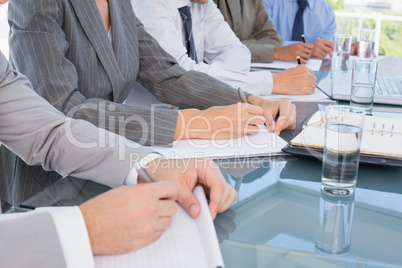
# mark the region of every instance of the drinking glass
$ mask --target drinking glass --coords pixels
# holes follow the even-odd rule
[[[335,195],[346,195],[353,194],[356,186],[359,162],[362,132],[364,123],[365,113],[363,110],[349,106],[329,105],[326,110],[325,132],[322,173],[321,188],[322,190]]]
[[[359,41],[359,57],[362,58],[374,58],[375,36],[376,33],[374,29],[362,29],[360,30]]]
[[[332,58],[331,69],[331,92],[337,92],[343,88],[349,87],[350,83],[349,61],[349,57],[351,48],[351,35],[337,34],[334,37]]]
[[[366,59],[356,59],[353,61],[352,76],[350,106],[361,108],[366,111],[367,114],[371,114],[374,99],[375,89],[377,74],[378,63],[376,60]]]

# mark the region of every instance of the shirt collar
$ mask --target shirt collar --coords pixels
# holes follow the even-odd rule
[[[311,10],[313,10],[314,4],[315,1],[311,0],[306,0],[308,3],[308,8]],[[297,0],[288,0],[288,2],[297,2]]]
[[[173,0],[173,2],[175,6],[177,9],[181,7],[186,6],[191,4],[190,0]],[[149,0],[144,0],[147,1]]]

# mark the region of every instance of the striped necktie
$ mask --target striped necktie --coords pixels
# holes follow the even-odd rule
[[[185,6],[178,9],[178,10],[181,16],[183,24],[185,31],[185,36],[186,40],[185,40],[187,52],[188,56],[192,59],[197,63],[198,63],[194,41],[193,37],[192,26],[191,11],[189,6]]]

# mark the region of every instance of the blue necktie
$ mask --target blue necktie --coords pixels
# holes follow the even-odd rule
[[[299,8],[296,14],[293,27],[292,36],[292,41],[302,41],[302,39],[301,35],[304,34],[304,30],[303,15],[305,9],[308,5],[308,4],[307,0],[297,0],[299,7]]]
[[[194,41],[193,37],[192,26],[191,13],[190,8],[189,6],[185,6],[178,9],[181,16],[184,28],[186,30],[185,33],[186,38],[185,43],[186,41],[186,47],[188,56],[192,59],[197,63],[198,63]]]

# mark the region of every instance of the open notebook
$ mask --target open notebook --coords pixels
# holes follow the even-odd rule
[[[194,193],[201,205],[201,214],[195,219],[190,217],[181,206],[173,219],[172,225],[167,229],[159,239],[147,246],[139,250],[127,254],[114,256],[95,256],[95,268],[144,268],[163,267],[167,268],[188,267],[194,268],[217,267],[224,267],[224,265],[219,244],[203,188],[198,186],[194,189]]]
[[[314,94],[304,95],[286,95],[276,94],[274,93],[266,96],[262,96],[262,98],[269,100],[275,100],[288,99],[292,101],[293,102],[333,102],[333,100],[327,96],[327,95],[317,88],[316,87],[313,93]]]
[[[389,158],[402,159],[402,118],[381,117],[371,116],[366,116],[363,131],[361,147],[361,155],[374,156],[374,157],[383,156]],[[322,149],[324,145],[325,126],[321,120],[321,116],[320,112],[313,115],[301,133],[294,138],[291,142],[292,146],[308,147],[313,148],[318,148]]]
[[[283,153],[281,149],[286,146],[287,143],[281,138],[275,134],[269,133],[267,127],[261,125],[259,134],[245,136],[237,139],[227,140],[200,140],[196,139],[182,140],[174,142],[173,146],[169,148],[153,147],[150,148],[168,158],[174,159],[187,158],[199,158],[203,157],[216,158],[229,158],[255,156],[261,156],[279,154]]]

